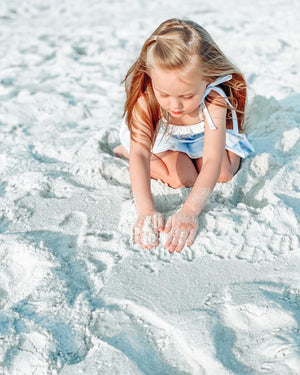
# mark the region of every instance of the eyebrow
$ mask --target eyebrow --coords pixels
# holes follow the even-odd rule
[[[197,90],[193,90],[195,91],[187,93],[180,95],[179,95],[180,97],[189,96],[193,95],[193,94],[197,93]],[[169,94],[159,89],[155,86],[153,85],[154,88],[162,94],[166,95],[170,95]]]

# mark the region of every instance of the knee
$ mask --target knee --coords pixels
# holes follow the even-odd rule
[[[195,179],[191,176],[186,176],[185,178],[181,178],[178,176],[171,176],[169,175],[166,182],[168,185],[174,189],[181,188],[179,187],[184,187],[188,188],[193,186],[195,181]]]
[[[228,182],[232,179],[233,175],[231,172],[232,171],[226,170],[221,170],[219,177],[217,182],[220,183],[224,183]]]
[[[182,187],[192,187],[197,177],[197,171],[193,163],[189,157],[185,153],[170,151],[165,154],[156,155],[152,155],[150,167],[150,172],[152,178],[160,180],[175,189]]]

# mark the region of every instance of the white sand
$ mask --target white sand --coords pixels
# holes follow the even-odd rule
[[[300,374],[300,322],[299,229],[300,194],[299,181],[300,93],[299,89],[300,33],[300,1],[205,1],[74,0],[3,0],[0,4],[0,352],[0,374],[122,375],[275,374]],[[132,244],[132,228],[136,217],[126,161],[114,158],[111,151],[117,143],[124,96],[121,80],[138,53],[144,40],[160,22],[171,17],[190,18],[205,26],[223,50],[244,72],[250,87],[248,134],[257,151],[243,163],[242,169],[230,183],[217,185],[200,218],[200,231],[193,246],[179,254],[170,255],[163,247],[166,236],[162,235],[160,247],[152,251],[142,250]],[[180,207],[188,193],[187,189],[173,190],[154,180],[152,184],[157,206],[168,216]]]

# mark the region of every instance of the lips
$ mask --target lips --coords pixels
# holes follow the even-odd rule
[[[182,113],[182,111],[175,111],[171,110],[171,113],[174,115],[181,115]]]

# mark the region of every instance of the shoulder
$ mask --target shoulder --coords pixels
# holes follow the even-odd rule
[[[213,90],[212,89],[205,99],[206,103],[207,103],[207,107],[211,105],[214,106],[218,106],[227,107],[226,101],[224,97],[217,92]]]
[[[227,105],[226,100],[221,94],[217,92],[212,90],[206,98],[205,101],[205,106],[203,112],[205,120],[205,131],[210,129],[214,132],[207,132],[215,135],[214,136],[218,133],[218,129],[222,131],[226,129],[226,121]]]
[[[227,108],[227,104],[225,98],[217,92],[212,90],[207,97],[206,96],[205,102],[207,109],[211,115],[213,117],[217,116],[218,117],[224,117],[226,116]]]

